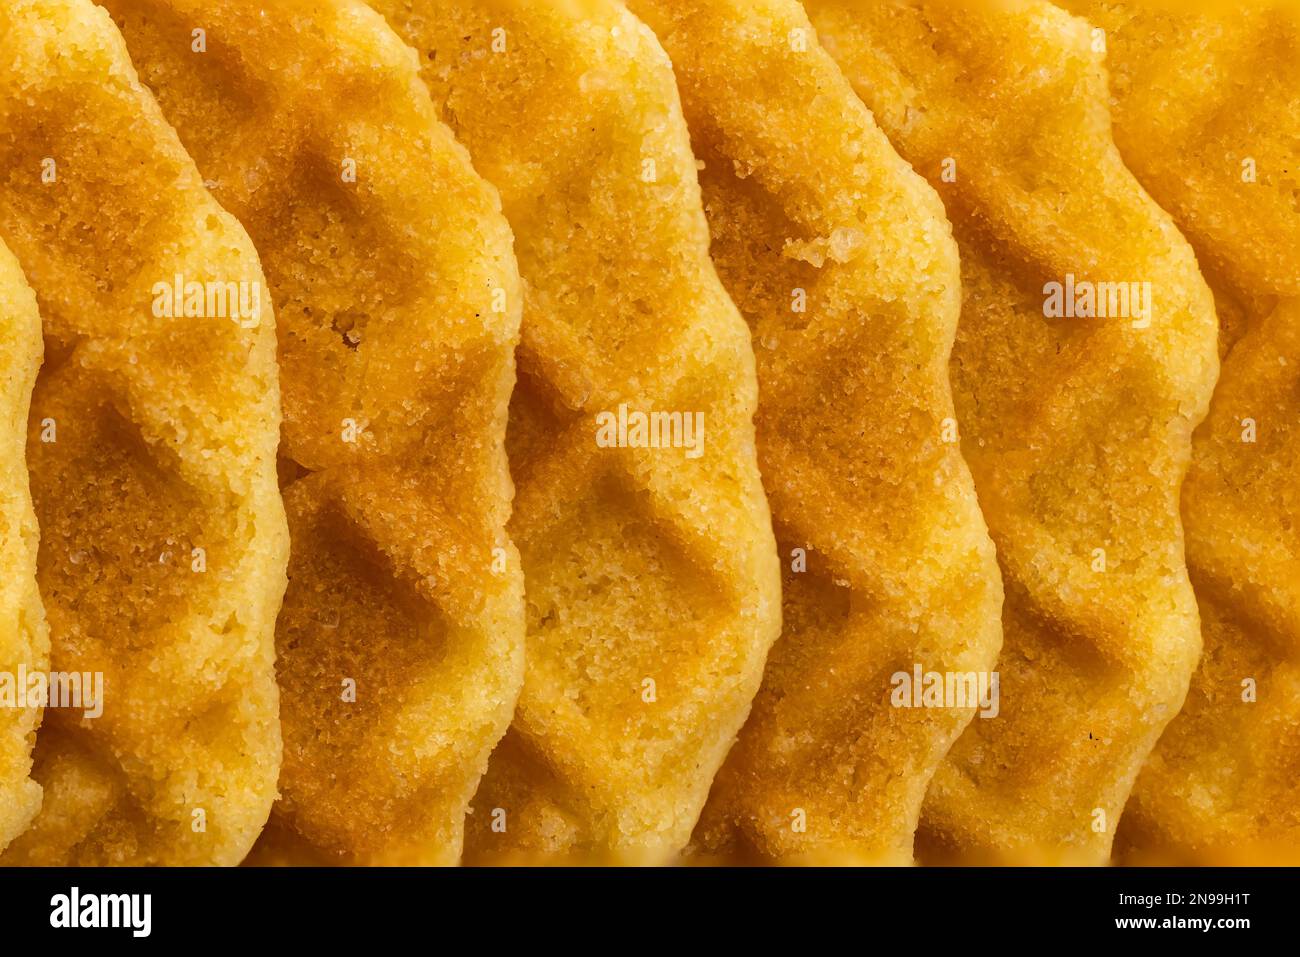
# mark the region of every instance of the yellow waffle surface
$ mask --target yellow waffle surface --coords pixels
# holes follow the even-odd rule
[[[821,38],[895,145],[937,189],[953,221],[962,259],[963,306],[950,368],[963,445],[999,556],[1006,590],[999,718],[972,722],[937,773],[924,806],[917,853],[922,860],[1100,863],[1108,858],[1116,824],[1138,771],[1164,727],[1181,707],[1200,651],[1199,621],[1185,565],[1178,502],[1193,430],[1203,417],[1217,372],[1214,303],[1187,242],[1127,170],[1111,138],[1106,74],[1089,25],[1038,2],[890,3],[814,0],[804,4]]]
[[[512,729],[493,756],[467,828],[466,860],[664,861],[686,845],[717,769],[749,709],[769,646],[779,630],[779,572],[754,446],[755,372],[748,331],[713,270],[695,166],[668,59],[647,29],[618,4],[602,0],[554,2],[428,0],[374,4],[421,55],[422,71],[445,120],[469,148],[478,171],[497,186],[514,232],[525,294],[518,388],[510,412],[508,448],[519,495],[510,528],[523,556],[528,623],[526,680]]]
[[[49,618],[52,669],[102,676],[102,715],[87,717],[88,708],[48,708],[37,740],[35,776],[44,788],[44,803],[34,824],[5,852],[4,864],[233,864],[241,860],[262,828],[274,797],[281,747],[273,664],[273,625],[285,584],[287,533],[274,470],[280,406],[271,302],[256,254],[243,229],[209,196],[193,163],[139,81],[108,14],[86,0],[6,0],[0,4],[0,233],[21,263],[42,307],[46,359],[32,402],[28,457],[40,531],[38,580]]]
[[[109,2],[138,66],[220,201],[241,218],[259,248],[277,308],[285,413],[281,470],[293,544],[289,587],[276,634],[286,753],[274,835],[255,857],[260,860],[306,859],[373,864],[450,864],[460,859],[465,811],[493,748],[509,724],[523,679],[524,626],[521,563],[504,530],[513,492],[503,448],[523,294],[497,192],[474,173],[467,154],[438,119],[414,54],[369,6],[349,0],[262,5],[248,0]],[[206,52],[194,53],[190,39],[194,28],[205,30]]]
[[[0,851],[30,824],[41,806],[41,787],[31,778],[33,745],[40,716],[40,700],[29,700],[26,675],[46,669],[49,651],[48,630],[36,582],[37,530],[30,491],[25,452],[29,403],[43,351],[36,299],[11,252],[0,243]]]
[[[1208,419],[1197,433],[1183,503],[1189,567],[1200,605],[1205,651],[1184,708],[1165,733],[1138,780],[1116,840],[1122,860],[1140,863],[1221,864],[1300,864],[1300,489],[1300,108],[1300,8],[1293,3],[1072,3],[1067,5],[1105,32],[1118,146],[1135,174],[1187,233],[1213,287],[1224,324],[1224,366]]]
[[[908,863],[926,786],[951,744],[975,713],[974,700],[918,708],[909,689],[917,673],[990,677],[1000,640],[1001,581],[969,471],[961,455],[948,375],[948,360],[961,302],[957,247],[938,196],[895,152],[833,60],[820,48],[800,4],[789,0],[634,0],[628,6],[654,28],[673,61],[697,157],[718,270],[752,329],[759,374],[758,446],[783,561],[784,632],[773,649],[753,712],[717,780],[694,839],[701,860],[797,863]]]

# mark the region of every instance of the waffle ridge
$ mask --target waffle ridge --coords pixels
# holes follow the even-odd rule
[[[13,0],[0,6],[0,232],[21,263],[40,303],[47,357],[33,396],[28,458],[41,534],[37,575],[50,623],[52,669],[102,675],[102,716],[66,708],[47,709],[37,740],[35,776],[46,792],[41,813],[4,855],[5,864],[234,864],[241,860],[264,824],[274,796],[281,749],[273,658],[273,623],[284,591],[288,536],[274,469],[280,412],[272,308],[256,253],[243,230],[205,191],[197,170],[138,78],[108,14],[86,0]]]
[[[1116,837],[1117,857],[1123,862],[1194,865],[1289,864],[1300,862],[1300,529],[1295,520],[1300,503],[1300,279],[1300,149],[1293,131],[1300,127],[1300,11],[1293,3],[1261,3],[1242,8],[1203,2],[1184,5],[1072,2],[1064,4],[1105,31],[1112,80],[1117,144],[1135,174],[1185,231],[1213,288],[1223,326],[1223,370],[1208,417],[1197,433],[1183,500],[1189,568],[1200,608],[1205,651],[1182,711],[1165,732],[1139,778]]]
[[[1215,308],[1189,245],[1126,169],[1111,137],[1106,73],[1089,24],[1036,1],[872,4],[841,0],[812,0],[804,4],[820,36],[903,156],[936,187],[953,222],[962,257],[963,307],[950,367],[964,450],[997,550],[1005,587],[999,718],[970,724],[934,777],[917,835],[921,861],[1103,864],[1132,782],[1163,728],[1181,707],[1200,651],[1199,620],[1186,570],[1178,502],[1195,426],[1203,419],[1217,372]],[[1054,310],[1050,298],[1078,281],[1077,289],[1148,283],[1148,303],[1102,316]]]
[[[0,827],[0,851],[30,824],[41,805],[41,787],[31,778],[33,745],[40,718],[40,706],[30,702],[21,708],[16,696],[22,669],[35,673],[48,667],[49,649],[48,630],[36,580],[38,530],[30,492],[25,450],[30,399],[43,353],[40,321],[35,296],[10,251],[0,243],[0,443],[4,443],[0,461],[0,664],[16,697],[0,713]]]
[[[511,528],[523,556],[528,612],[526,680],[514,724],[489,764],[467,831],[467,861],[537,860],[621,863],[663,863],[686,844],[713,776],[747,712],[779,621],[779,584],[769,516],[757,473],[751,420],[756,403],[753,358],[746,330],[712,268],[692,155],[667,59],[648,30],[616,3],[590,0],[541,5],[512,0],[480,4],[432,2],[374,4],[421,54],[422,71],[446,120],[470,150],[479,171],[498,187],[514,231],[526,295],[520,353],[520,385],[512,404],[508,443],[518,493]],[[698,458],[684,449],[597,445],[596,419],[626,413],[702,414],[707,436]],[[509,122],[526,104],[531,123],[525,132]]]
[[[976,702],[930,710],[896,707],[897,674],[991,672],[1000,640],[1001,584],[995,557],[959,446],[946,365],[961,304],[956,246],[937,195],[895,152],[814,34],[800,6],[790,0],[634,0],[629,6],[654,28],[672,58],[697,154],[718,271],[750,324],[758,359],[760,460],[781,548],[785,631],[773,649],[755,707],[715,784],[693,842],[701,860],[830,864],[911,863],[912,838],[929,778],[974,711]],[[815,165],[804,154],[809,138],[820,145]]]
[[[285,418],[281,473],[293,544],[289,588],[276,633],[286,756],[273,823],[251,863],[454,864],[460,859],[465,811],[492,750],[509,723],[523,678],[522,571],[505,526],[513,493],[503,447],[522,297],[508,228],[495,191],[474,173],[467,154],[441,122],[417,72],[414,55],[373,10],[353,0],[278,3],[273,9],[243,0],[109,0],[133,55],[218,197],[245,223],[259,248],[278,307]],[[206,29],[207,53],[196,55],[187,41],[194,24]]]

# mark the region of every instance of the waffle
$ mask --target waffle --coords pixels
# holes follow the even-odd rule
[[[44,322],[46,360],[33,395],[28,451],[33,497],[41,531],[37,576],[49,619],[52,669],[87,674],[102,679],[99,717],[89,708],[47,708],[36,746],[35,776],[45,790],[40,815],[2,858],[6,864],[233,864],[242,859],[265,823],[273,799],[281,749],[273,666],[273,624],[285,583],[287,538],[274,461],[280,412],[271,305],[256,253],[243,230],[208,194],[195,167],[134,71],[108,14],[86,0],[4,0],[0,12],[0,231],[35,289]]]
[[[1005,586],[999,717],[971,723],[936,774],[924,808],[916,847],[921,861],[1103,863],[1134,778],[1163,728],[1181,707],[1200,649],[1198,617],[1184,562],[1177,497],[1190,455],[1191,432],[1204,416],[1217,371],[1214,304],[1187,243],[1127,170],[1110,136],[1105,73],[1089,26],[1043,3],[875,3],[814,0],[805,4],[815,28],[897,148],[936,187],[952,218],[962,257],[963,307],[951,368],[962,443],[998,553]]]
[[[693,842],[702,860],[796,863],[911,863],[912,841],[928,781],[951,744],[976,712],[976,701],[943,701],[938,709],[898,705],[899,675],[958,673],[989,676],[1000,641],[1001,583],[992,546],[957,442],[947,364],[960,306],[958,252],[936,193],[898,157],[834,62],[820,47],[799,4],[790,0],[635,0],[628,6],[656,30],[674,64],[693,139],[719,273],[752,328],[760,383],[758,445],[782,558],[784,631],[771,656],[750,718],[716,781]],[[807,143],[816,143],[817,163],[806,162]]]
[[[1300,526],[1300,275],[1300,218],[1295,201],[1300,181],[1300,14],[1294,4],[1203,5],[1155,13],[1148,5],[1069,3],[1106,32],[1115,104],[1115,138],[1130,168],[1189,236],[1214,291],[1224,326],[1225,364],[1208,420],[1198,432],[1183,501],[1189,568],[1200,606],[1205,650],[1184,709],[1166,731],[1136,785],[1117,838],[1117,848],[1126,861],[1186,864],[1300,863]]]
[[[220,201],[241,219],[258,246],[277,307],[285,413],[280,471],[293,544],[288,588],[276,638],[285,748],[275,832],[253,860],[376,864],[454,864],[460,858],[465,812],[495,744],[506,731],[522,684],[524,630],[521,563],[504,530],[513,493],[503,448],[522,297],[507,224],[494,190],[474,174],[468,156],[438,119],[410,49],[364,3],[287,1],[269,7],[247,0],[109,0],[135,61]],[[194,55],[188,39],[195,23],[206,29],[207,54]]]
[[[25,674],[46,669],[48,662],[48,631],[36,581],[37,529],[30,495],[25,450],[29,404],[42,354],[40,323],[35,297],[12,254],[0,243],[0,442],[4,443],[0,459],[0,703],[0,851],[32,821],[41,806],[41,787],[31,779],[32,749],[40,714],[39,701],[30,701],[26,694]]]
[[[768,510],[757,471],[752,422],[756,401],[754,362],[747,329],[714,272],[693,159],[668,60],[645,26],[609,0],[463,2],[427,0],[374,4],[421,54],[422,71],[446,120],[471,151],[477,170],[501,190],[526,288],[520,355],[520,386],[512,403],[507,443],[519,495],[510,528],[523,556],[528,623],[526,679],[513,726],[491,761],[467,829],[468,861],[541,860],[651,864],[668,859],[687,843],[711,782],[748,710],[779,623],[779,578]],[[652,448],[648,416],[658,415]]]

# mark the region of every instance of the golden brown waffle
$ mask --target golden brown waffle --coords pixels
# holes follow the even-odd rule
[[[460,858],[465,811],[494,747],[509,723],[523,678],[522,572],[505,530],[512,490],[503,448],[522,298],[507,225],[495,191],[474,174],[467,154],[440,122],[416,69],[415,56],[373,11],[360,2],[291,0],[269,7],[247,0],[110,0],[134,59],[220,201],[242,219],[259,248],[277,305],[285,410],[282,474],[293,545],[289,587],[277,631],[285,752],[275,834],[253,859],[385,864],[453,864]],[[194,27],[205,30],[206,53],[193,53],[189,38]]]
[[[1166,5],[1159,13],[1149,5],[1072,2],[1067,4],[1106,32],[1117,143],[1131,169],[1187,233],[1214,289],[1225,331],[1223,373],[1206,422],[1198,432],[1183,500],[1189,568],[1200,606],[1205,651],[1184,708],[1162,737],[1135,788],[1117,838],[1117,849],[1129,861],[1191,864],[1300,863],[1300,491],[1300,96],[1300,8],[1292,3]]]
[[[697,156],[718,271],[750,325],[759,366],[759,456],[774,514],[783,566],[784,633],[772,652],[754,708],[712,791],[694,839],[702,857],[794,863],[909,863],[922,800],[934,769],[975,712],[975,701],[916,707],[911,695],[897,696],[915,673],[990,675],[1000,641],[1001,584],[993,550],[957,440],[947,364],[961,300],[957,249],[936,193],[898,157],[834,62],[821,48],[795,0],[633,0],[628,6],[654,28],[674,63]]]
[[[37,741],[35,777],[44,787],[44,805],[31,828],[9,847],[4,863],[75,864],[234,864],[243,857],[267,819],[281,758],[273,664],[273,622],[284,589],[287,537],[275,472],[279,401],[271,305],[256,254],[243,229],[206,193],[197,170],[134,71],[108,14],[86,0],[4,0],[0,16],[0,232],[23,266],[41,304],[47,358],[33,398],[28,454],[41,537],[38,576],[50,623],[52,669],[102,675],[102,717],[85,719],[85,709],[48,708]],[[179,304],[168,292],[180,281]]]
[[[29,405],[42,354],[41,326],[35,297],[12,254],[0,243],[0,851],[30,824],[41,806],[41,787],[31,779],[32,750],[40,715],[40,699],[29,698],[27,674],[47,669],[49,649],[48,631],[36,579],[38,533],[30,493],[25,451]]]
[[[508,443],[519,493],[510,529],[523,553],[528,615],[527,679],[512,729],[494,755],[467,829],[467,860],[535,857],[648,863],[667,859],[687,842],[712,779],[747,712],[779,623],[779,580],[768,512],[758,474],[751,419],[757,400],[748,332],[713,271],[693,159],[668,60],[648,30],[615,3],[599,0],[469,2],[422,0],[374,4],[420,53],[423,72],[445,119],[471,151],[477,169],[501,191],[526,287],[520,360],[521,382],[512,405]],[[657,448],[640,447],[637,414],[678,414]],[[703,435],[686,433],[687,416],[703,415]]]
[[[1204,415],[1216,372],[1214,305],[1186,241],[1127,171],[1110,137],[1106,77],[1088,25],[1042,2],[895,3],[812,0],[805,5],[820,36],[903,156],[936,186],[953,220],[963,262],[964,301],[951,370],[964,448],[999,555],[1006,589],[999,718],[971,723],[935,777],[923,813],[917,851],[922,860],[1100,863],[1107,859],[1116,823],[1140,766],[1183,700],[1200,649],[1197,613],[1185,566],[1177,500],[1194,428]],[[1108,316],[1088,316],[1087,293],[1101,288]],[[1072,282],[1073,317],[1056,313]]]

